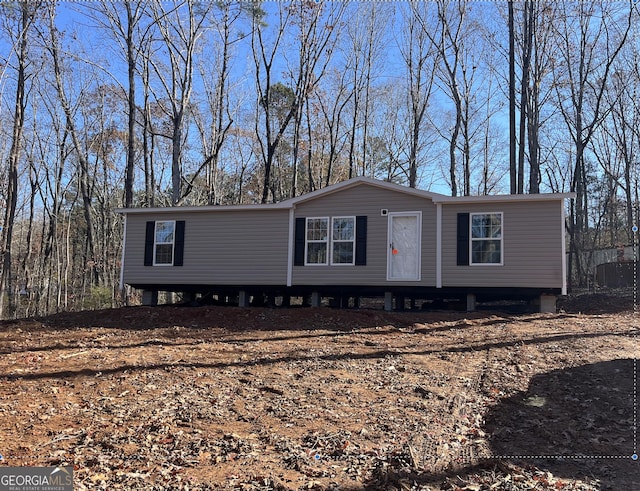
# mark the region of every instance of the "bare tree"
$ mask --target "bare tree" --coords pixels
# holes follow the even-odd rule
[[[261,9],[253,12],[252,19],[251,50],[255,67],[255,76],[258,99],[257,111],[262,111],[264,127],[264,138],[258,137],[258,141],[264,169],[261,198],[262,203],[266,203],[269,198],[269,192],[271,188],[271,172],[278,147],[296,109],[294,106],[295,102],[292,97],[284,96],[286,87],[282,84],[274,91],[275,86],[273,69],[278,52],[291,18],[291,10],[279,3],[278,8],[278,15],[279,25],[269,46],[265,37],[266,26],[263,19],[265,14]],[[256,117],[256,134],[260,135],[259,124],[259,117]],[[280,112],[280,118],[276,118],[276,111]]]
[[[4,225],[1,236],[2,268],[2,273],[0,277],[0,319],[4,313],[4,294],[8,293],[8,305],[9,315],[13,314],[15,307],[13,291],[12,252],[12,245],[19,188],[18,170],[23,146],[23,137],[27,91],[27,84],[30,77],[28,70],[28,60],[30,29],[40,8],[40,2],[19,2],[15,12],[11,12],[11,6],[0,5],[0,10],[5,10],[6,15],[4,25],[12,43],[16,61],[16,79],[12,129],[6,183]]]
[[[594,136],[594,154],[603,172],[608,186],[609,197],[608,215],[612,246],[618,240],[629,241],[629,232],[634,224],[634,189],[637,185],[634,179],[638,163],[640,143],[640,112],[637,106],[637,95],[640,91],[640,82],[633,70],[634,56],[628,53],[628,57],[621,61],[614,72],[606,95],[607,103],[611,108],[607,118]],[[617,225],[616,221],[620,215],[624,216],[623,223]],[[622,212],[617,211],[618,207],[624,208]],[[619,191],[623,192],[620,200]]]
[[[321,169],[318,178],[314,177],[312,161],[312,142],[317,139],[313,130],[310,105],[310,99],[307,100],[307,137],[309,144],[307,159],[307,172],[310,191],[323,186],[327,186],[331,183],[336,165],[340,158],[340,150],[345,146],[345,111],[355,92],[349,88],[347,69],[334,69],[328,75],[329,87],[316,89],[315,94],[318,111],[321,115],[321,127],[326,129],[327,135],[325,144],[318,153],[326,152],[326,166],[323,178]]]
[[[149,32],[149,25],[143,25],[143,20],[146,15],[146,0],[136,1],[126,0],[120,3],[102,0],[98,3],[84,5],[83,7],[99,27],[110,33],[122,51],[127,68],[127,125],[128,129],[124,186],[124,205],[130,208],[133,204],[136,152],[136,122],[137,118],[136,95],[136,80],[138,71],[139,47],[145,43],[145,39]]]
[[[449,181],[452,196],[456,196],[458,192],[458,179],[457,175],[459,143],[459,137],[463,137],[462,147],[463,167],[463,194],[470,195],[470,148],[468,122],[469,108],[475,65],[469,66],[467,58],[468,54],[464,34],[469,27],[467,23],[467,1],[451,2],[447,0],[438,0],[437,5],[438,26],[436,30],[432,30],[429,26],[423,26],[423,30],[438,53],[440,62],[437,74],[441,87],[454,104],[454,122],[450,137],[440,132],[448,140],[449,150]]]
[[[264,168],[261,202],[267,203],[271,186],[272,168],[279,146],[287,128],[297,109],[298,102],[292,90],[281,83],[274,82],[274,63],[278,57],[279,51],[287,30],[291,21],[291,10],[283,4],[278,4],[278,24],[273,38],[269,44],[266,38],[264,19],[265,12],[260,9],[253,12],[252,19],[252,33],[251,40],[252,52],[255,69],[255,77],[258,100],[257,110],[261,111],[264,131],[264,138],[260,137],[260,117],[256,117],[256,133],[261,152],[261,156]]]
[[[34,120],[32,131],[34,139],[33,157],[30,161],[30,167],[36,175],[36,197],[42,208],[40,230],[40,242],[33,269],[39,273],[31,282],[34,294],[28,298],[34,303],[34,313],[45,314],[59,310],[66,305],[65,282],[71,266],[64,251],[65,242],[61,240],[65,212],[63,208],[66,197],[78,194],[69,192],[74,183],[67,168],[69,157],[73,150],[69,143],[64,113],[59,105],[56,90],[49,82],[46,76],[34,78],[34,112],[41,115],[37,122]]]
[[[510,190],[511,194],[516,194],[517,190],[517,170],[516,157],[517,153],[516,130],[516,89],[515,66],[515,31],[514,8],[513,0],[508,0],[508,22],[509,44],[508,56],[509,62],[509,80],[508,84],[509,102],[509,160]]]
[[[75,177],[77,193],[81,202],[81,214],[84,221],[84,228],[80,228],[77,223],[73,233],[82,233],[84,237],[77,251],[79,257],[78,261],[81,266],[81,287],[83,296],[87,287],[99,285],[101,281],[103,259],[98,234],[97,236],[94,202],[96,188],[95,175],[95,165],[91,161],[91,153],[95,151],[92,135],[92,108],[85,102],[96,74],[92,73],[80,84],[71,84],[68,80],[72,71],[68,66],[69,60],[65,58],[59,32],[55,24],[56,16],[56,4],[48,4],[48,32],[40,31],[41,40],[50,57],[52,68],[53,84],[55,88],[58,102],[64,115],[65,131],[71,141],[72,157],[76,160]],[[84,69],[78,62],[73,68],[73,76],[81,80],[85,77],[79,76]],[[75,209],[70,213],[76,213]]]
[[[576,193],[576,199],[571,208],[570,249],[570,267],[575,266],[579,281],[582,285],[586,279],[586,271],[580,257],[579,251],[585,248],[589,218],[588,189],[589,173],[585,154],[595,132],[611,109],[605,96],[613,65],[624,45],[631,29],[632,3],[627,7],[607,2],[580,2],[575,4],[561,4],[562,14],[557,33],[561,41],[559,49],[561,63],[555,66],[556,89],[558,106],[573,143],[574,160],[571,189]]]
[[[166,112],[171,123],[170,136],[172,151],[171,167],[172,197],[172,204],[177,205],[183,197],[182,187],[183,175],[183,146],[186,129],[186,120],[192,95],[194,79],[194,60],[197,44],[207,27],[208,13],[213,4],[199,3],[194,0],[165,2],[155,0],[149,4],[153,19],[158,28],[169,62],[169,75],[166,77],[166,70],[160,60],[151,60],[151,65],[167,97]]]
[[[288,72],[289,77],[295,89],[297,101],[293,117],[293,133],[292,176],[289,197],[295,197],[298,190],[297,180],[303,110],[318,85],[325,74],[341,30],[341,23],[346,4],[339,2],[329,4],[306,2],[301,2],[294,7],[293,24],[296,28],[297,50],[298,56],[295,64],[290,65]]]
[[[351,84],[353,92],[351,99],[352,112],[351,117],[349,148],[348,152],[349,162],[349,178],[354,177],[359,172],[363,175],[367,174],[367,135],[369,128],[369,114],[371,110],[371,97],[372,87],[375,81],[375,70],[379,66],[381,54],[384,48],[385,31],[387,22],[391,15],[387,5],[381,3],[363,4],[357,5],[357,11],[352,15],[360,21],[350,23],[347,28],[347,35],[350,45],[348,68],[352,76]],[[368,175],[373,175],[372,167]],[[358,162],[361,168],[358,172]]]
[[[423,145],[422,134],[426,111],[429,105],[434,83],[439,52],[434,47],[426,34],[427,30],[433,28],[432,19],[437,19],[437,15],[433,11],[431,3],[411,2],[409,8],[403,10],[403,21],[406,26],[403,30],[406,34],[401,47],[401,51],[407,70],[410,115],[409,128],[410,135],[409,144],[409,186],[415,188],[417,184],[418,158],[420,150]]]
[[[543,162],[541,136],[541,129],[554,112],[549,113],[553,93],[552,84],[548,80],[552,73],[553,41],[553,33],[552,26],[555,22],[556,6],[554,2],[531,2],[533,10],[530,15],[530,31],[532,35],[531,57],[527,103],[527,132],[529,167],[529,193],[539,193],[542,180],[541,166]]]
[[[232,46],[243,39],[245,35],[234,36],[233,29],[240,19],[243,12],[242,4],[229,1],[217,3],[215,11],[219,14],[214,19],[216,36],[211,44],[210,56],[202,56],[198,65],[206,96],[206,107],[211,123],[207,125],[205,117],[195,118],[201,135],[204,158],[203,163],[194,174],[193,182],[202,169],[206,170],[207,203],[212,204],[218,202],[220,193],[219,184],[221,177],[219,171],[220,156],[228,134],[233,124],[233,118],[229,100],[231,66],[230,59]]]
[[[522,68],[520,96],[520,119],[519,126],[517,176],[517,194],[524,194],[525,154],[525,142],[527,131],[530,69],[533,46],[534,20],[534,2],[531,0],[526,0],[524,4],[523,13],[522,55]]]
[[[152,45],[151,40],[148,39],[141,48],[143,54],[141,58],[141,73],[143,97],[143,105],[141,121],[142,131],[142,152],[145,182],[144,204],[148,206],[155,206],[155,200],[156,182],[155,175],[155,161],[154,163],[156,137],[158,134],[154,127],[154,120],[152,108],[152,102],[153,94],[151,86],[151,57]]]

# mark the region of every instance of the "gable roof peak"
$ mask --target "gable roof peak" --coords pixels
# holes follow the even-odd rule
[[[394,183],[363,176],[359,176],[343,181],[339,182],[317,190],[286,200],[280,203],[286,203],[294,206],[299,203],[314,199],[321,196],[362,185],[367,185],[387,189],[398,192],[415,195],[429,199],[436,200],[446,197],[441,194],[409,187]]]

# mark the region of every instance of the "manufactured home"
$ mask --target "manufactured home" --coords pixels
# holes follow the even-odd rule
[[[472,311],[477,301],[508,299],[533,300],[544,311],[555,310],[555,297],[566,293],[565,238],[565,202],[573,194],[547,194],[452,197],[363,177],[358,177],[275,204],[122,209],[124,228],[121,282],[143,291],[143,303],[154,304],[160,291],[232,297],[241,305],[248,305],[251,299],[269,296],[302,297],[317,307],[323,298],[331,298],[339,304],[363,297],[384,296],[386,310],[403,307],[405,299],[427,303],[459,298]]]

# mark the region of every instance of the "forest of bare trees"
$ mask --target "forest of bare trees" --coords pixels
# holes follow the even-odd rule
[[[0,1],[0,202],[3,212],[0,239],[0,317],[7,318],[114,305],[125,301],[118,286],[123,220],[116,210],[121,207],[264,203],[284,200],[360,174],[450,195],[510,193],[575,192],[566,220],[572,287],[586,287],[594,274],[588,256],[593,250],[634,244],[633,226],[638,223],[638,169],[640,165],[640,12],[637,1],[527,1],[335,2],[306,0],[290,2],[163,0],[74,2]]]

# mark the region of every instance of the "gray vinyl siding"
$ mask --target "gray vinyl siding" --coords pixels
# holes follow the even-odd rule
[[[436,256],[436,208],[431,200],[369,185],[360,185],[355,187],[338,191],[298,204],[295,209],[295,217],[306,217],[367,216],[367,260],[365,266],[339,265],[319,265],[293,266],[293,285],[346,285],[379,286],[387,284],[394,286],[435,286]],[[390,212],[407,212],[422,211],[421,280],[404,282],[398,281],[387,282],[388,216],[381,216],[381,209],[386,209]]]
[[[443,204],[442,223],[443,227],[442,270],[442,282],[444,287],[509,287],[562,288],[562,228],[561,200],[554,201],[495,203],[465,205],[461,204]],[[457,266],[456,259],[457,213],[503,212],[503,266],[491,265]]]
[[[129,284],[146,284],[239,285],[286,285],[288,252],[288,232],[289,210],[256,210],[217,211],[174,213],[128,214],[127,219],[127,228],[124,281]],[[144,266],[145,225],[148,220],[185,220],[184,265],[180,267],[168,266]]]
[[[133,285],[156,285],[283,286],[287,284],[290,239],[290,210],[284,202],[282,206],[229,209],[222,208],[133,211],[127,214],[126,237],[123,276],[125,283]],[[441,271],[442,287],[487,287],[562,288],[562,248],[563,200],[559,198],[536,201],[489,200],[485,203],[460,203],[442,202],[442,254]],[[365,183],[313,195],[309,200],[302,197],[291,201],[294,218],[353,216],[367,216],[367,243],[366,265],[322,265],[292,266],[292,286],[348,285],[353,286],[436,286],[436,205],[427,197]],[[486,213],[503,212],[503,265],[456,266],[457,213]],[[390,213],[405,212],[421,212],[421,279],[417,281],[387,281],[388,227],[389,217],[380,215],[383,208]],[[144,266],[145,234],[146,222],[152,220],[185,220],[184,266]]]

